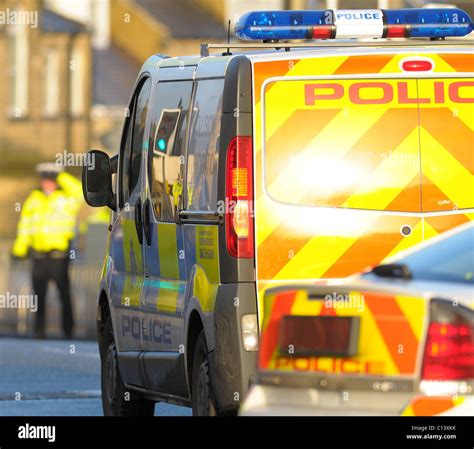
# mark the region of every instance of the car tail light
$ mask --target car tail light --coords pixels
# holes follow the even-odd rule
[[[474,335],[473,331],[474,321],[474,312],[465,307],[448,301],[433,299],[430,305],[430,320],[425,347],[422,371],[422,380],[444,380],[448,381],[459,380],[459,381],[474,378]]]
[[[226,172],[226,234],[227,246],[229,254],[234,257],[245,258],[252,258],[254,254],[253,197],[253,162],[252,137],[237,136],[232,139],[228,146]]]

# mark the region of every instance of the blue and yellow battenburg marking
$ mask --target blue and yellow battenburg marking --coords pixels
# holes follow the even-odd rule
[[[158,223],[154,230],[151,245],[146,251],[145,263],[149,277],[144,284],[139,275],[143,261],[141,247],[138,242],[134,222],[124,219],[122,245],[114,244],[114,257],[118,264],[117,268],[122,269],[127,275],[117,278],[116,288],[122,289],[121,304],[139,308],[141,290],[143,285],[143,305],[146,309],[172,315],[180,314],[184,307],[185,297],[196,297],[203,312],[213,312],[217,293],[220,281],[218,243],[218,235],[217,228],[213,226],[180,226],[173,223]],[[188,286],[193,290],[186,294],[187,282],[192,276],[192,283]]]

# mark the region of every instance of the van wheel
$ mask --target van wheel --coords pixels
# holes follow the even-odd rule
[[[209,371],[209,365],[207,347],[204,331],[201,331],[197,339],[194,354],[192,384],[192,408],[193,416],[216,416],[216,411],[212,393]]]
[[[112,327],[111,318],[108,316],[105,323],[103,337],[103,346],[104,350],[101,354],[101,383],[103,412],[105,416],[154,416],[155,402],[139,397],[136,393],[128,391],[125,387],[120,372],[117,359],[117,352]]]

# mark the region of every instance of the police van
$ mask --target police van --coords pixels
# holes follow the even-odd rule
[[[282,283],[344,277],[473,218],[474,60],[471,40],[461,38],[473,31],[470,17],[460,9],[302,11],[261,11],[244,14],[236,24],[236,35],[245,42],[201,46],[201,56],[171,58],[154,54],[143,65],[132,93],[118,154],[110,158],[103,151],[91,150],[95,163],[83,170],[83,188],[87,204],[112,208],[109,239],[99,286],[97,322],[102,368],[103,412],[108,415],[151,415],[158,400],[192,407],[194,415],[234,414],[255,375],[264,290]]]

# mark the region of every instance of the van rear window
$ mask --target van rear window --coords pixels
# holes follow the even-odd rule
[[[411,212],[450,210],[473,207],[473,197],[466,192],[474,190],[472,149],[468,143],[473,141],[473,81],[458,79],[316,79],[303,79],[293,80],[286,78],[267,83],[264,92],[264,183],[267,194],[277,202],[309,206],[326,206],[384,211]],[[459,138],[448,138],[441,129],[459,129]],[[462,180],[463,188],[455,188],[455,176]]]
[[[377,210],[408,211],[421,211],[420,172],[417,105],[412,103],[400,105],[394,93],[397,81],[385,80],[378,82],[371,80],[281,80],[267,85],[265,92],[265,148],[265,183],[267,192],[274,200],[285,203],[312,206],[327,206]],[[416,80],[404,80],[407,95],[417,97]]]

